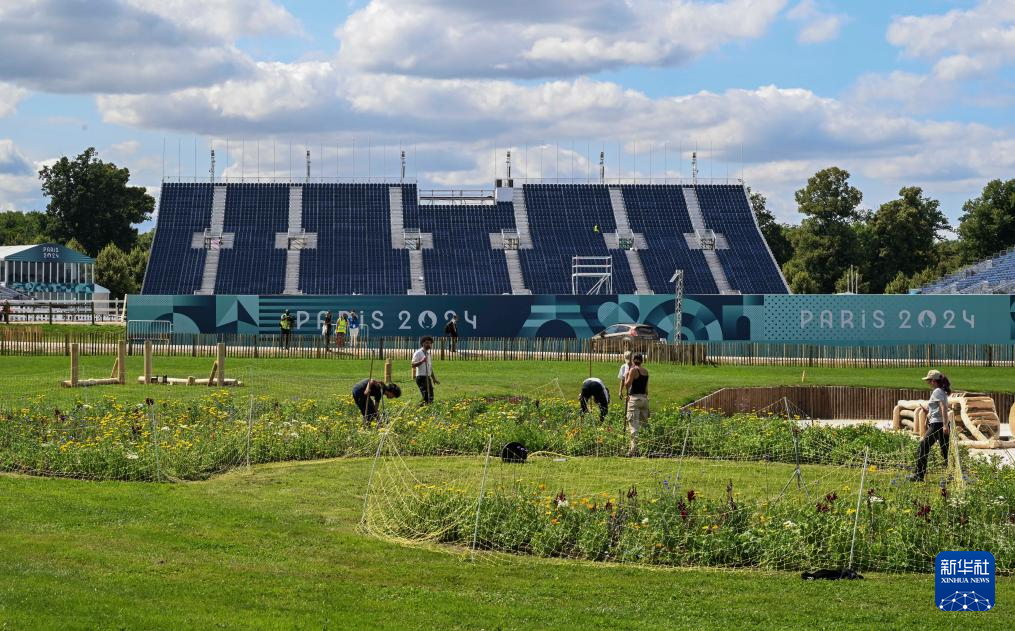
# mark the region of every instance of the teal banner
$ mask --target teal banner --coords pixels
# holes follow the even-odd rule
[[[276,333],[282,311],[288,308],[295,318],[295,334],[318,335],[326,312],[355,311],[362,315],[363,335],[398,336],[440,335],[451,315],[459,315],[459,334],[464,337],[590,337],[617,323],[643,323],[655,326],[664,337],[672,337],[675,300],[672,296],[648,295],[576,296],[571,295],[511,296],[167,296],[137,295],[128,297],[127,319],[170,321],[176,333]],[[1015,339],[1012,296],[980,295],[694,295],[684,298],[680,331],[682,339],[690,341],[738,341],[837,345],[940,344],[1006,344]]]

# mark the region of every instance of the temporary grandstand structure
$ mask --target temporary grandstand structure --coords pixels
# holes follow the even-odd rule
[[[386,183],[324,183],[300,181],[285,183],[163,183],[156,235],[142,293],[275,295],[410,294],[573,294],[574,257],[611,259],[611,292],[671,295],[673,270],[683,270],[687,294],[787,293],[787,285],[757,225],[744,187],[740,184],[543,184],[512,180],[486,195],[459,196],[420,192],[414,184],[401,181]]]
[[[943,277],[918,289],[917,293],[936,294],[1009,294],[1015,291],[1015,246],[992,257],[975,263]]]
[[[95,259],[61,245],[53,243],[6,246],[0,247],[0,286],[5,290],[2,297],[10,299],[90,300],[95,290]]]

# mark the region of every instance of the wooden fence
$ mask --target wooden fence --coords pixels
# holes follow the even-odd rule
[[[777,387],[725,388],[717,391],[688,405],[684,409],[697,409],[714,410],[726,415],[742,412],[760,411],[766,409],[779,413],[785,413],[784,399],[790,403],[790,412],[821,419],[841,419],[882,420],[891,418],[893,408],[899,400],[916,400],[929,398],[929,389],[879,388],[841,386],[782,386]],[[985,393],[993,398],[1000,417],[1005,418],[1015,401],[1015,393]]]
[[[658,343],[641,345],[635,349],[646,353],[648,361],[653,363],[768,366],[891,367],[962,366],[1015,366],[1015,345],[948,345],[838,346],[733,342],[697,342],[674,345]],[[374,337],[360,339],[358,344],[336,349],[333,342],[326,348],[318,335],[293,335],[288,348],[283,348],[280,335],[232,334],[176,334],[152,338],[159,356],[213,357],[218,342],[228,345],[230,356],[248,358],[306,358],[339,359],[379,357],[408,358],[418,346],[418,337]],[[602,340],[558,338],[460,338],[453,353],[449,337],[436,339],[435,352],[437,358],[448,361],[489,360],[614,361],[627,346],[620,342],[606,343]],[[104,331],[99,327],[82,327],[81,331],[56,332],[30,326],[0,327],[0,355],[69,355],[70,343],[78,343],[82,355],[115,355],[117,342],[124,338],[123,330]],[[143,339],[127,339],[130,354],[139,354]]]

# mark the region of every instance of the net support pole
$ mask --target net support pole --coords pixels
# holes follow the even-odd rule
[[[245,454],[246,467],[249,472],[250,466],[250,452],[253,418],[254,398],[252,394],[249,397],[249,404],[246,439]]]
[[[157,482],[161,480],[159,435],[159,430],[155,412],[155,405],[153,401],[150,405],[151,432],[156,471],[155,474],[155,481]]]
[[[860,486],[858,492],[856,509],[854,517],[854,523],[850,551],[849,561],[847,569],[853,569],[856,539],[861,505],[862,505],[862,498],[865,481],[865,475],[867,471],[869,458],[869,447],[865,449],[863,466],[861,474]]]
[[[478,498],[476,516],[474,526],[474,530],[471,548],[471,560],[475,560],[476,549],[478,540],[478,532],[482,503],[484,498],[492,443],[492,434],[488,439],[482,480]]]

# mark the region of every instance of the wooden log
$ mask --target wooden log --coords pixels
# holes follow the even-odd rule
[[[117,374],[115,375],[119,384],[124,386],[126,383],[126,367],[127,345],[125,340],[119,340],[117,346]]]
[[[384,371],[384,383],[391,383],[393,376],[393,370],[391,357],[385,360]]]
[[[197,380],[204,385],[213,385],[214,380],[216,376],[218,369],[218,361],[216,360],[213,364],[210,374],[208,379]]]
[[[146,340],[144,343],[144,348],[143,352],[144,356],[144,379],[142,383],[151,383],[153,374],[153,350],[151,340]]]
[[[928,413],[925,409],[919,408],[914,419],[914,433],[915,433],[922,438],[926,434]]]
[[[892,423],[892,429],[897,431],[902,429],[902,425],[901,406],[896,405],[893,410]]]

